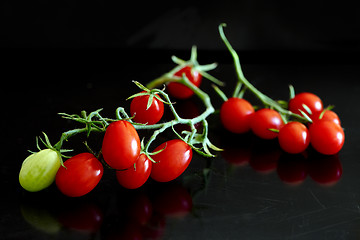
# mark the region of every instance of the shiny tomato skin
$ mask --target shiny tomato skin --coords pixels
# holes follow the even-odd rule
[[[135,166],[136,167],[133,166],[128,169],[121,171],[117,171],[116,174],[117,180],[121,186],[122,186],[128,189],[135,189],[140,187],[146,182],[150,175],[152,167],[152,163],[150,159],[144,154],[140,154],[140,155],[136,161]]]
[[[340,126],[341,126],[341,122],[339,116],[333,111],[329,110],[325,110],[325,111],[320,119],[320,116],[322,112],[318,112],[312,115],[311,118],[314,121],[318,120],[327,120],[332,121]]]
[[[308,130],[306,126],[303,124],[299,122],[289,122],[281,128],[278,135],[278,139],[280,146],[285,152],[293,154],[297,154],[302,152],[306,150],[310,143],[310,135]]]
[[[272,109],[263,108],[255,112],[252,116],[250,125],[251,129],[255,135],[263,139],[273,139],[277,137],[278,133],[274,132],[268,129],[275,129],[280,130],[280,129],[284,124],[283,120],[278,112]]]
[[[294,98],[290,99],[289,104],[289,110],[294,113],[297,114],[302,115],[299,109],[303,111],[305,113],[310,115],[319,112],[323,111],[323,104],[321,99],[316,95],[312,93],[307,92],[303,92],[295,95]],[[302,106],[305,105],[311,110],[311,114],[307,113],[309,112]]]
[[[162,102],[155,97],[153,97],[153,99],[152,103],[148,109],[147,106],[150,95],[144,95],[142,96],[138,96],[132,99],[130,106],[130,110],[131,116],[134,116],[133,120],[138,123],[147,124],[151,125],[156,123],[159,122],[162,117],[164,113],[164,106],[163,102]],[[159,97],[158,94],[157,97]]]
[[[170,82],[167,86],[167,90],[170,95],[178,99],[186,99],[191,97],[194,93],[193,91],[186,86],[180,83],[172,82]],[[174,76],[178,77],[182,77],[184,73],[185,75],[189,81],[193,83],[195,86],[199,87],[202,81],[202,75],[197,71],[190,66],[186,66],[184,67],[174,74]]]
[[[247,100],[239,98],[230,98],[223,103],[220,109],[220,118],[224,128],[231,132],[236,133],[244,133],[250,131],[250,122],[252,114],[255,112],[253,107]]]
[[[102,177],[103,173],[103,167],[101,163],[97,160],[95,156],[89,153],[81,153],[76,155],[64,162],[64,166],[67,168],[60,167],[56,175],[55,181],[58,188],[64,195],[71,197],[79,197],[84,195],[88,193],[96,187]]]
[[[343,130],[341,126],[332,121],[324,120],[317,120],[312,123],[309,128],[310,135],[311,139],[311,144],[315,150],[322,154],[327,155],[333,155],[339,152],[343,146],[345,139],[345,135]]]
[[[175,179],[181,175],[186,169],[190,163],[192,158],[192,149],[188,144],[183,141],[179,139],[174,139],[176,140],[171,140],[164,143],[157,147],[154,152],[164,149],[161,152],[152,156],[156,163],[152,164],[151,178],[159,182],[167,182]]]
[[[115,169],[120,170],[127,169],[133,166],[138,157],[140,153],[141,148],[139,136],[135,128],[127,121],[123,120],[119,120],[110,124],[107,128],[103,140],[102,147],[102,151],[103,157],[107,164],[111,167]]]

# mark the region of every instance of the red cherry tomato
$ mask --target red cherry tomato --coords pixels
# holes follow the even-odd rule
[[[141,148],[140,141],[138,134],[136,130],[132,125],[132,124],[124,120],[120,120],[112,123],[107,127],[103,140],[102,147],[102,151],[103,157],[107,164],[111,167],[119,170],[123,169],[127,169],[133,166],[138,157],[140,153]]]
[[[289,122],[280,129],[278,136],[278,138],[280,146],[285,152],[293,154],[297,154],[302,152],[306,150],[310,143],[310,135],[308,130],[306,126],[303,124],[299,122]]]
[[[119,183],[121,185],[126,188],[131,189],[135,189],[140,187],[146,182],[150,175],[152,166],[152,163],[145,154],[140,154],[140,155],[136,161],[135,165],[135,169],[133,166],[126,170],[116,172],[116,176]]]
[[[250,123],[252,114],[255,112],[253,107],[247,100],[239,98],[230,98],[222,104],[220,111],[220,118],[223,125],[228,131],[235,133],[244,133],[250,131]]]
[[[311,144],[315,150],[322,154],[327,155],[331,155],[335,154],[339,152],[343,146],[345,139],[345,135],[343,129],[337,124],[332,121],[322,120],[317,120],[310,125],[309,129],[311,140]]]
[[[189,165],[192,158],[192,149],[188,144],[183,141],[179,139],[174,139],[176,140],[171,140],[164,143],[157,147],[154,152],[164,149],[160,153],[153,155],[152,157],[157,163],[152,164],[151,178],[159,182],[167,182],[175,179],[181,175]]]
[[[189,98],[194,94],[193,91],[186,86],[180,83],[172,82],[170,82],[167,86],[167,90],[169,94],[176,98],[181,99],[185,99]],[[184,73],[185,75],[189,81],[193,83],[195,86],[199,87],[201,83],[202,79],[202,77],[200,73],[189,66],[185,66],[185,67],[181,69],[173,75],[177,77],[182,77]]]
[[[292,98],[289,102],[289,110],[294,113],[301,115],[302,115],[299,109],[306,113],[310,115],[306,109],[302,106],[305,105],[311,110],[311,114],[314,114],[323,110],[323,104],[320,98],[316,95],[312,93],[307,92],[303,92],[303,93],[296,94],[294,98]]]
[[[280,130],[280,129],[284,124],[282,119],[280,115],[276,110],[264,108],[259,110],[255,112],[251,118],[251,120],[250,125],[251,129],[255,135],[263,139],[273,139],[277,137],[278,133],[274,132],[268,129],[275,129]]]
[[[62,193],[68,196],[73,197],[77,197],[82,196],[88,193],[96,187],[102,177],[103,173],[103,167],[101,163],[95,158],[95,156],[89,153],[81,153],[71,158],[64,162],[66,168],[60,167],[56,175],[55,181],[57,186]]]
[[[157,123],[162,117],[164,112],[164,106],[163,102],[162,102],[155,97],[153,97],[152,103],[148,109],[147,107],[150,95],[142,95],[144,96],[139,96],[132,99],[130,106],[130,110],[131,116],[134,116],[133,120],[136,122],[144,124],[149,124],[149,125]],[[155,96],[159,97],[158,95]]]
[[[322,110],[321,112],[317,112],[312,115],[311,118],[314,122],[315,121],[320,119],[320,116],[322,121],[323,120],[327,120],[332,121],[341,126],[340,118],[338,116],[334,111],[329,110],[325,110],[325,111],[322,116],[321,118],[321,113],[322,115]]]

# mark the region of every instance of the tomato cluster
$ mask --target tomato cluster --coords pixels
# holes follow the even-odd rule
[[[116,177],[119,184],[124,187],[130,189],[135,189],[141,187],[150,177],[156,181],[161,182],[167,182],[175,179],[181,175],[187,168],[192,158],[192,149],[188,144],[179,139],[170,140],[162,144],[153,151],[158,153],[152,156],[153,161],[145,154],[140,152],[140,144],[138,141],[139,137],[136,131],[131,124],[126,121],[118,121],[109,125],[104,137],[102,150],[104,160],[109,167],[116,169]],[[102,177],[104,169],[102,164],[93,154],[87,153],[81,153],[64,162],[64,166],[59,169],[56,175],[56,184],[59,190],[64,194],[71,197],[77,197],[85,195],[94,189]],[[125,139],[129,141],[121,141]]]
[[[268,108],[262,108],[256,111],[253,107],[247,100],[240,98],[230,98],[222,104],[220,111],[220,118],[224,127],[231,132],[236,133],[244,133],[251,130],[255,135],[263,139],[271,139],[278,138],[280,147],[287,153],[296,154],[304,152],[310,144],[318,152],[325,155],[332,155],[338,153],[341,149],[344,143],[345,137],[338,115],[331,110],[323,108],[323,104],[321,99],[313,93],[305,92],[294,95],[288,102],[288,111],[305,119],[303,122],[290,119],[290,120],[274,109]]]

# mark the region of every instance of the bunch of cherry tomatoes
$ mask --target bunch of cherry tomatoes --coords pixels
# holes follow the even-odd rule
[[[323,104],[321,99],[313,93],[305,92],[294,95],[288,102],[288,110],[291,112],[300,116],[306,116],[304,122],[296,121],[290,121],[286,122],[279,112],[270,108],[263,108],[255,111],[253,106],[245,99],[241,98],[230,98],[222,104],[220,111],[221,122],[226,129],[234,133],[244,133],[251,130],[255,135],[263,139],[273,139],[277,137],[281,148],[287,153],[296,154],[301,153],[307,149],[310,144],[317,151],[322,154],[331,155],[338,153],[341,149],[344,143],[345,137],[338,115],[332,110],[323,108]]]
[[[153,135],[153,139],[160,133],[161,127],[158,123],[164,116],[164,102],[172,107],[172,103],[166,101],[155,92],[144,88],[146,90],[132,96],[130,107],[131,121],[124,119],[117,120],[100,127],[90,121],[86,122],[89,132],[93,130],[105,132],[102,142],[101,154],[97,156],[92,153],[80,153],[63,162],[60,157],[65,150],[61,149],[62,142],[68,138],[63,138],[52,147],[45,134],[47,149],[32,154],[24,161],[19,174],[19,180],[22,187],[31,192],[39,191],[47,187],[55,180],[58,189],[64,194],[71,197],[77,197],[85,195],[94,189],[102,178],[105,166],[116,170],[116,177],[119,184],[126,188],[131,189],[139,188],[150,178],[159,182],[167,182],[178,178],[186,169],[191,161],[193,152],[194,146],[180,137],[162,143],[151,152],[144,146],[134,125],[139,124],[146,126],[160,126],[158,133]],[[306,92],[292,95],[289,101],[281,106],[262,94],[243,78],[240,66],[237,66],[238,75],[244,85],[270,104],[257,110],[240,94],[225,100],[220,109],[220,118],[223,125],[228,131],[239,134],[251,131],[257,136],[264,139],[271,139],[278,138],[280,147],[287,153],[297,154],[306,150],[310,144],[317,151],[322,154],[331,155],[338,153],[344,144],[345,137],[338,115],[331,110],[323,107],[321,99],[313,93]],[[177,99],[189,99],[200,85],[203,76],[217,83],[218,80],[207,74],[204,69],[212,69],[215,65],[205,65],[201,66],[196,64],[196,54],[193,50],[190,63],[179,60],[181,64],[174,68],[177,71],[171,71],[171,77],[176,79],[185,78],[193,85],[192,89],[177,81],[168,81],[166,87],[167,93]],[[207,148],[208,144],[213,149],[218,150],[204,137],[196,143],[203,141],[203,148]],[[222,33],[222,37],[236,61],[236,54]],[[194,138],[197,132],[193,123],[192,130],[187,132]],[[205,99],[211,106],[212,114],[213,108],[209,99]],[[99,117],[99,122],[106,121]]]

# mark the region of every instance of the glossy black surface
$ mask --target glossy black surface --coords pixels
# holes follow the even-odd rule
[[[145,83],[159,76],[173,67],[169,59],[173,52],[163,52],[167,59],[158,56],[150,63],[134,62],[116,65],[119,60],[114,60],[111,66],[97,60],[79,57],[90,65],[76,64],[73,58],[69,59],[70,64],[49,58],[57,64],[55,66],[45,60],[27,65],[21,64],[22,68],[7,77],[10,87],[3,89],[2,126],[1,184],[2,186],[0,232],[1,239],[118,239],[136,237],[150,239],[352,239],[359,237],[360,214],[359,205],[360,200],[359,177],[360,166],[358,158],[360,130],[358,123],[360,115],[357,105],[360,88],[359,76],[360,70],[359,65],[340,62],[329,64],[278,61],[258,64],[245,62],[243,69],[248,79],[259,89],[273,98],[286,99],[288,95],[288,84],[293,84],[297,92],[307,91],[314,92],[322,98],[325,105],[334,104],[346,134],[345,144],[339,155],[327,157],[319,155],[310,150],[304,155],[287,155],[280,150],[276,141],[261,141],[251,134],[235,135],[228,133],[221,127],[217,114],[209,119],[211,140],[226,150],[213,159],[206,159],[195,154],[187,171],[176,181],[168,183],[157,183],[151,180],[141,189],[130,191],[119,186],[112,171],[107,169],[103,179],[93,192],[84,197],[73,199],[62,196],[54,185],[40,193],[26,193],[18,183],[18,174],[22,162],[28,154],[27,150],[36,150],[35,137],[45,131],[53,142],[57,141],[63,131],[74,128],[74,124],[59,117],[57,112],[78,113],[82,110],[92,111],[103,107],[103,116],[113,116],[116,107],[121,106],[127,107],[129,103],[125,99],[138,90],[130,81],[135,80]],[[228,84],[224,90],[229,95],[236,80],[233,67],[225,52],[220,52],[219,67],[211,73]],[[199,60],[203,63],[218,61],[219,52],[199,52]],[[78,152],[86,150],[82,144],[83,137],[76,137],[66,145]],[[207,81],[201,87],[209,93],[216,108],[220,107],[221,101],[214,93]],[[202,111],[202,104],[196,98],[183,104],[188,104],[186,109],[197,108]],[[94,135],[91,142],[95,146],[101,142],[101,136]],[[188,53],[181,52],[179,57],[188,58]],[[148,215],[140,212],[145,207],[149,210]],[[52,55],[43,50],[40,55]],[[255,99],[248,93],[249,100]]]

